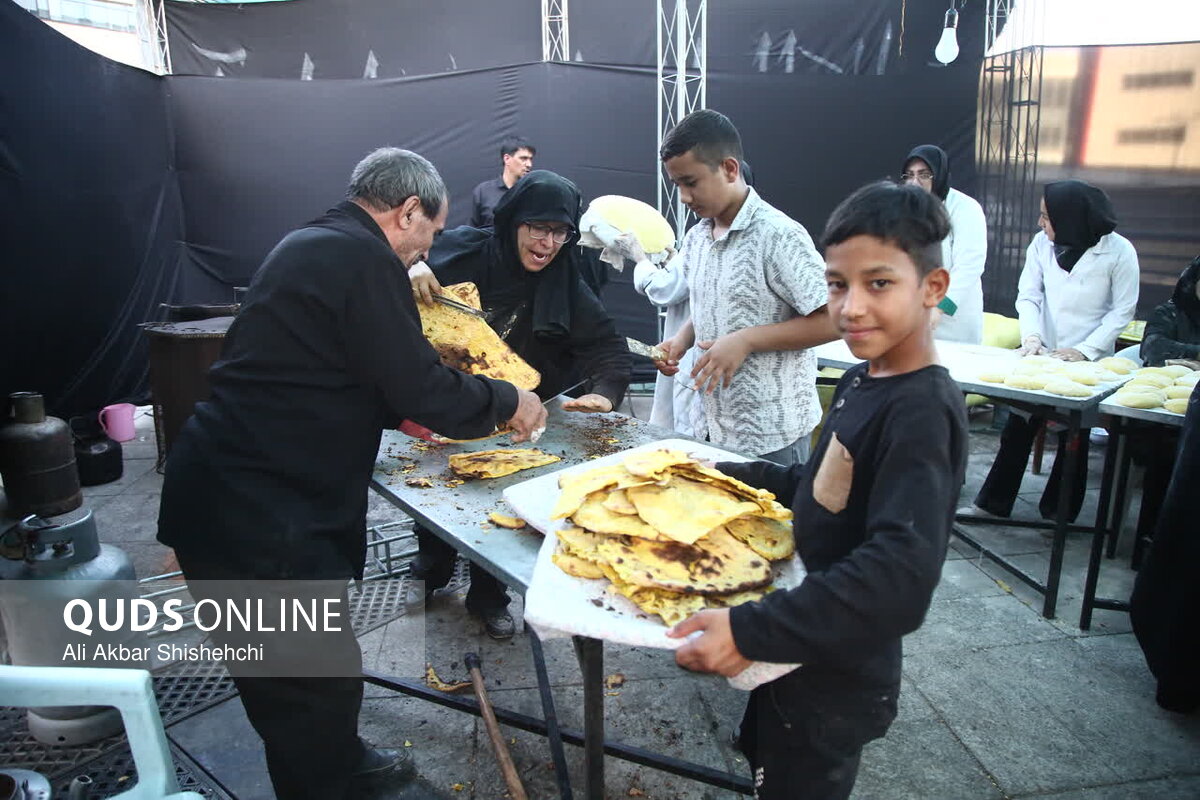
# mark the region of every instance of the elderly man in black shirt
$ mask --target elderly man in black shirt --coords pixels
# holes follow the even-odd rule
[[[189,583],[207,580],[347,581],[364,573],[367,490],[383,429],[407,419],[459,438],[478,437],[507,421],[521,441],[546,422],[540,398],[504,382],[468,375],[443,365],[423,335],[406,269],[424,256],[446,220],[446,186],[431,163],[411,151],[385,147],[368,155],[353,170],[347,200],[283,239],[263,261],[210,375],[211,398],[199,404],[174,445],[167,463],[159,519],[159,541],[174,548]],[[234,676],[250,721],[263,739],[272,782],[279,799],[356,797],[355,777],[397,769],[400,754],[368,749],[356,735],[362,695],[361,656],[348,627],[342,635],[328,638],[328,647],[348,653],[353,677]]]
[[[469,225],[475,228],[491,228],[494,222],[494,210],[509,189],[521,178],[533,168],[533,160],[536,154],[536,148],[522,137],[511,136],[504,139],[501,146],[502,173],[499,178],[482,182],[475,187],[472,194],[473,210]]]

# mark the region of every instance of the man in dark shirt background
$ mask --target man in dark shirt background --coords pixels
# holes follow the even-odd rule
[[[502,173],[499,178],[486,181],[477,185],[473,191],[473,210],[469,225],[475,228],[485,228],[493,226],[494,209],[506,192],[522,177],[532,169],[536,148],[524,138],[517,136],[505,137],[501,145]]]
[[[225,338],[222,355],[210,372],[211,398],[199,403],[174,444],[166,465],[157,539],[174,549],[197,603],[214,581],[233,582],[251,592],[250,581],[276,581],[294,587],[301,582],[326,581],[338,590],[330,600],[347,608],[347,581],[364,575],[368,488],[383,429],[407,419],[459,438],[483,436],[507,420],[521,441],[546,422],[540,398],[506,383],[445,367],[423,334],[406,269],[425,256],[448,214],[444,182],[430,161],[405,149],[382,148],[368,155],[354,169],[345,201],[286,237],[271,251],[254,277],[241,310]],[[361,653],[349,627],[325,629],[316,647],[337,654],[342,670],[333,674],[250,674],[228,664],[248,717],[263,741],[271,779],[278,800],[346,800],[363,796],[357,779],[398,771],[403,751],[370,750],[356,735],[362,696]]]

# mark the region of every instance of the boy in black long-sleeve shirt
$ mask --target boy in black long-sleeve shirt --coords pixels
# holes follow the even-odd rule
[[[809,572],[802,585],[729,610],[701,612],[676,626],[671,636],[704,632],[677,651],[677,663],[687,668],[735,676],[753,660],[802,664],[800,668],[753,691],[741,727],[741,747],[751,761],[758,798],[833,800],[850,796],[864,743],[884,735],[895,716],[901,669],[901,637],[920,627],[940,575],[967,458],[966,414],[961,394],[938,361],[928,315],[946,293],[950,276],[942,266],[940,244],[950,226],[939,200],[914,188],[884,183],[865,186],[846,199],[831,216],[824,235],[830,312],[852,352],[867,362],[848,370],[840,382],[813,458],[807,464],[788,468],[762,462],[718,464],[720,470],[792,501],[796,546]]]

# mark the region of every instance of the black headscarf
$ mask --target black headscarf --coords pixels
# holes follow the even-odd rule
[[[932,187],[933,194],[944,201],[947,197],[950,186],[950,169],[947,155],[943,149],[937,146],[928,144],[915,147],[906,157],[903,168],[907,168],[908,163],[914,159],[919,159],[925,162],[933,174]]]
[[[506,192],[494,211],[494,227],[490,230],[480,230],[464,226],[447,231],[436,240],[429,253],[429,263],[444,284],[468,280],[478,283],[484,308],[491,312],[492,326],[502,333],[531,307],[533,335],[541,340],[565,338],[571,331],[571,293],[580,273],[574,261],[582,201],[580,192],[572,182],[550,171],[536,170],[528,173]],[[533,221],[569,224],[576,232],[545,268],[536,273],[527,272],[520,261],[517,246],[517,230],[521,224]]]
[[[1115,231],[1117,219],[1108,196],[1101,189],[1079,180],[1072,179],[1047,183],[1044,189],[1044,198],[1047,214],[1054,231],[1054,250],[1059,266],[1069,272],[1087,250],[1095,246],[1103,236]]]
[[[1182,272],[1173,292],[1171,300],[1179,310],[1200,326],[1200,300],[1197,296],[1197,285],[1200,280],[1200,256],[1197,256]]]

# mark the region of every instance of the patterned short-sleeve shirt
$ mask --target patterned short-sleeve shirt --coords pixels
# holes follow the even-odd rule
[[[825,264],[804,227],[761,199],[752,188],[726,234],[714,242],[712,220],[701,220],[685,235],[679,256],[689,284],[694,329],[698,343],[749,327],[785,321],[798,315],[806,316],[827,303]],[[820,407],[815,386],[817,367],[815,353],[805,350],[752,353],[740,367],[728,388],[720,387],[703,399],[710,440],[719,445],[757,456],[780,449],[813,431],[820,419]]]

